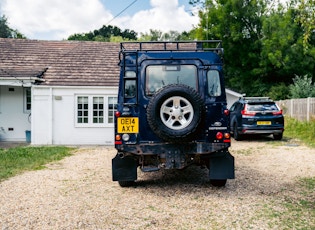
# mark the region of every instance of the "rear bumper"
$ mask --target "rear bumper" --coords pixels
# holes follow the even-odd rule
[[[259,129],[255,128],[243,127],[242,131],[240,132],[243,134],[279,134],[283,133],[284,129],[283,127],[279,128],[261,128]]]
[[[216,143],[196,142],[191,143],[146,143],[134,145],[115,145],[115,148],[120,152],[125,152],[130,153],[136,155],[161,155],[159,156],[165,155],[170,152],[180,152],[184,154],[207,154],[219,151],[220,150],[226,149],[230,147],[230,143]]]

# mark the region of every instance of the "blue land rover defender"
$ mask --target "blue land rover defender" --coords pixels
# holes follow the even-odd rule
[[[227,151],[231,143],[229,121],[229,111],[227,107],[224,83],[221,41],[209,41],[169,42],[121,42],[120,59],[120,78],[117,109],[115,113],[115,147],[118,153],[112,160],[112,180],[117,182],[123,187],[132,185],[137,179],[137,167],[146,173],[163,169],[182,169],[193,164],[205,166],[209,169],[209,175],[210,183],[215,186],[225,186],[227,179],[234,179],[234,157]]]

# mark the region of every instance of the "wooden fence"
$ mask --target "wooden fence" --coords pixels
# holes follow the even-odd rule
[[[276,101],[277,105],[283,110],[284,115],[286,115],[301,121],[314,121],[315,119],[315,98],[312,98],[308,97],[310,98],[294,99]]]

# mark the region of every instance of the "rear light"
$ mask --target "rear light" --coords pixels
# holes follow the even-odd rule
[[[244,108],[241,112],[242,115],[247,116],[255,116],[256,114],[256,112],[251,111],[247,111],[247,104],[245,104]]]
[[[223,142],[228,143],[230,142],[230,133],[224,133],[224,134],[221,132],[217,132],[216,137],[217,140],[222,140],[223,138]]]
[[[115,138],[115,145],[121,145],[122,143],[121,136],[120,135],[116,135]]]
[[[225,111],[224,109],[224,115],[228,116],[230,112],[227,108]]]
[[[216,135],[216,137],[219,141],[220,140],[223,138],[223,134],[220,132],[219,131]]]
[[[224,133],[224,138],[223,142],[226,143],[230,143],[231,142],[230,137],[231,137],[230,133]]]
[[[255,116],[256,114],[256,112],[249,111],[243,110],[241,112],[242,115],[247,116]]]
[[[282,115],[282,110],[277,111],[273,112],[273,115]]]
[[[115,114],[116,117],[120,117],[121,115],[122,114],[118,111],[116,111]]]
[[[130,136],[129,134],[128,134],[123,134],[122,137],[123,141],[127,142],[128,140],[129,142]]]
[[[224,138],[226,139],[230,139],[230,133],[224,133]]]

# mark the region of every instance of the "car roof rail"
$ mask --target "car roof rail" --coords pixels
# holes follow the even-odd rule
[[[120,45],[121,52],[131,52],[146,51],[144,52],[151,51],[160,51],[158,52],[167,51],[177,52],[182,51],[209,51],[216,52],[222,55],[224,51],[222,47],[222,41],[220,40],[201,40],[199,41],[159,41],[137,42],[121,42]]]
[[[241,99],[248,101],[271,101],[273,100],[269,98],[271,97],[242,97]]]

